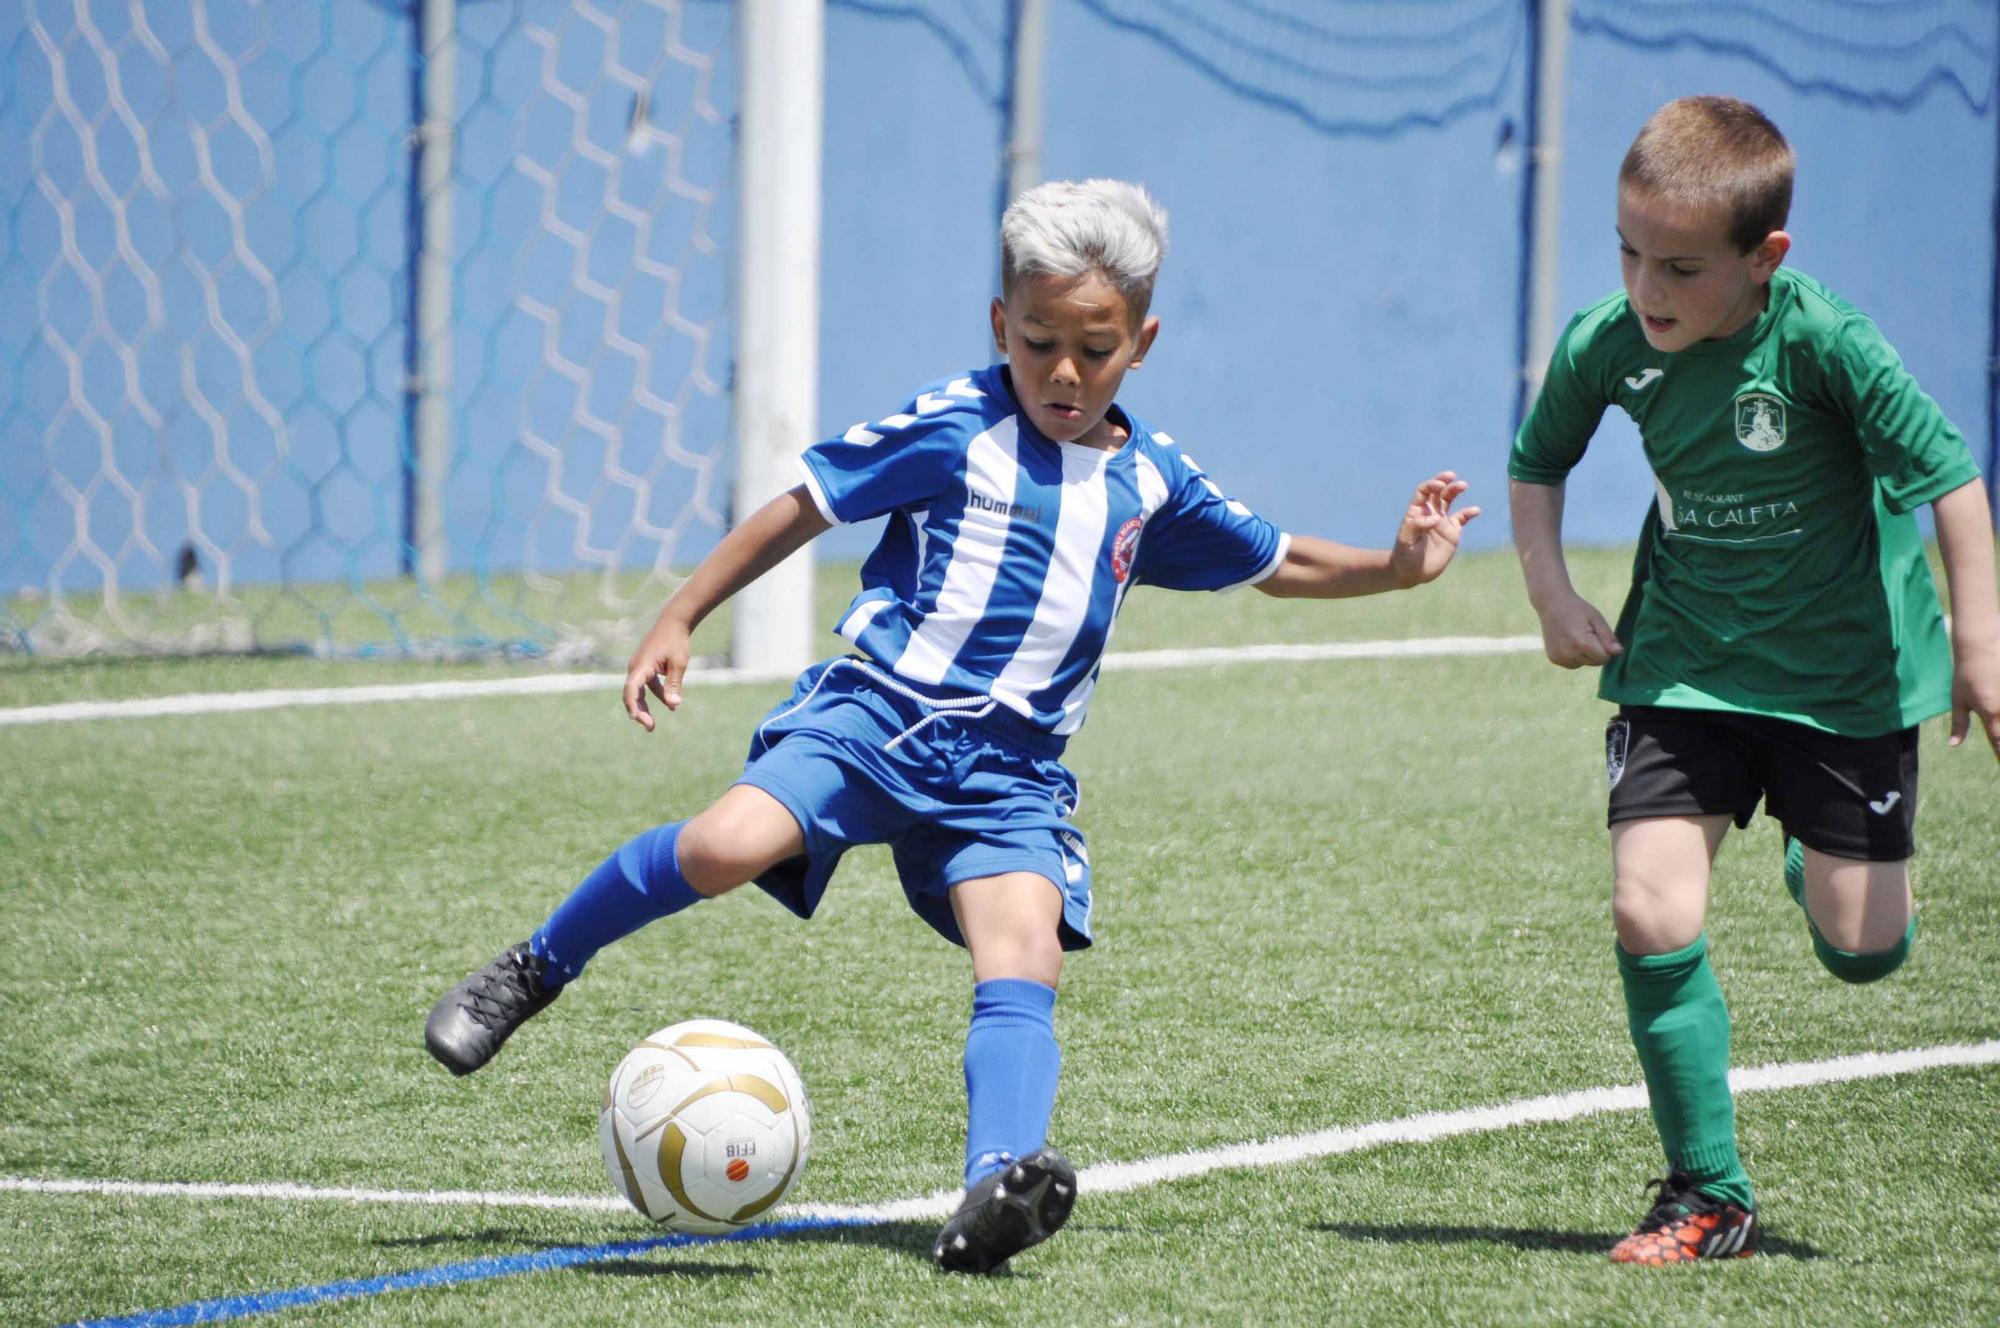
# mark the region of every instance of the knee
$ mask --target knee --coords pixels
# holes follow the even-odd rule
[[[1614,882],[1612,906],[1614,929],[1619,943],[1628,952],[1637,955],[1668,953],[1685,948],[1702,932],[1703,914],[1698,891],[1691,902],[1686,891],[1662,890],[1643,880],[1620,878]]]
[[[1053,932],[1042,932],[1020,939],[1019,943],[1007,948],[1004,959],[996,966],[1010,972],[1012,976],[1034,981],[1051,988],[1058,987],[1064,957],[1058,938]]]
[[[995,978],[1029,980],[1054,989],[1058,986],[1064,956],[1058,933],[1051,928],[1022,927],[982,936],[972,948],[976,978],[980,980]]]
[[[958,883],[951,887],[950,902],[962,939],[972,958],[975,982],[993,979],[1025,979],[1055,988],[1063,961],[1062,928],[1063,895],[1053,878],[1037,872],[1018,871]]]
[[[1914,944],[1915,921],[1912,917],[1904,934],[1896,944],[1885,950],[1858,952],[1837,949],[1827,942],[1815,926],[1812,930],[1813,947],[1817,957],[1824,968],[1842,981],[1857,985],[1874,982],[1890,975],[1906,961]]]
[[[676,861],[684,879],[699,893],[710,896],[721,894],[749,880],[760,865],[746,860],[742,847],[746,839],[743,827],[732,824],[732,815],[728,809],[715,807],[690,820],[683,829],[676,845]]]
[[[1859,984],[1880,980],[1895,971],[1907,958],[1914,940],[1915,918],[1906,863],[1847,860],[1807,849],[1803,852],[1803,901],[1815,955],[1825,969],[1844,982]]]

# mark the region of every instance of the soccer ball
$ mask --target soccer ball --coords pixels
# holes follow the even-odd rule
[[[757,1033],[727,1021],[706,1019],[681,1022],[653,1033],[623,1058],[611,1076],[600,1118],[600,1145],[611,1183],[639,1212],[677,1232],[724,1235],[767,1215],[796,1184],[810,1150],[809,1108],[799,1074],[784,1054]]]

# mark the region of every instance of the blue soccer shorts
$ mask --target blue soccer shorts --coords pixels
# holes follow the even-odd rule
[[[858,844],[888,843],[909,905],[934,928],[955,944],[964,945],[947,893],[961,882],[1012,872],[1035,872],[1052,882],[1064,897],[1060,937],[1064,950],[1090,945],[1091,873],[1083,836],[1069,822],[1080,797],[1076,779],[1057,759],[1063,741],[982,697],[959,697],[918,688],[864,660],[844,657],[814,665],[799,677],[791,696],[768,714],[754,733],[741,783],[764,790],[788,809],[802,828],[806,852],[759,875],[755,883],[803,918],[812,916],[843,853]]]

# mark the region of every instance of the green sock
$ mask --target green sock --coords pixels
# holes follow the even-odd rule
[[[1795,903],[1803,908],[1805,879],[1804,868],[1804,851],[1802,843],[1798,839],[1787,837],[1785,842],[1784,865],[1784,878],[1787,889]]]
[[[1864,984],[1878,980],[1897,970],[1907,958],[1914,943],[1917,920],[1912,916],[1901,939],[1889,949],[1876,952],[1854,952],[1837,949],[1827,942],[1816,927],[1808,923],[1816,956],[1828,971],[1845,982],[1853,984]]]
[[[1732,1096],[1728,1084],[1730,1021],[1723,995],[1708,963],[1704,935],[1681,950],[1661,955],[1635,956],[1616,946],[1617,960],[1623,982],[1629,1026],[1649,1090],[1651,1109],[1671,1170],[1687,1174],[1704,1194],[1750,1209],[1753,1205],[1751,1186],[1737,1150]]]

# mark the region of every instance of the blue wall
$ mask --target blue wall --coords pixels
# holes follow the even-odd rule
[[[194,511],[243,579],[369,577],[393,573],[400,554],[412,21],[404,4],[212,4],[208,46],[171,27],[177,6],[151,5],[175,78],[148,77],[128,40],[117,64],[138,123],[209,125],[213,189],[187,131],[147,137],[166,203],[144,184],[139,146],[116,115],[98,117],[87,148],[55,98],[55,66],[87,119],[108,101],[101,61],[66,0],[0,7],[0,299],[16,316],[0,324],[0,589],[46,583],[74,541],[66,483],[88,491],[93,537],[128,586],[160,578]],[[1465,473],[1494,517],[1472,528],[1476,544],[1504,541],[1504,463],[1516,388],[1529,9],[1525,0],[1315,4],[1300,0],[1050,0],[1043,174],[1134,176],[1173,214],[1173,244],[1155,306],[1165,331],[1125,401],[1170,431],[1234,493],[1286,526],[1368,544],[1385,539],[1413,480],[1446,465]],[[678,38],[714,62],[659,61],[664,20],[635,2],[602,6],[623,19],[613,61],[654,85],[652,115],[680,146],[652,151],[628,138],[632,88],[604,76],[606,39],[578,8],[553,0],[460,0],[456,393],[459,446],[446,495],[455,568],[686,564],[711,544],[728,510],[728,249],[733,235],[731,14],[718,0],[687,4]],[[1770,111],[1801,152],[1793,260],[1873,314],[1984,457],[1990,434],[1999,8],[1987,0],[1908,4],[1574,0],[1561,239],[1564,311],[1616,288],[1612,181],[1625,145],[1655,105],[1685,92],[1734,92]],[[1003,0],[831,0],[827,18],[821,422],[824,433],[885,412],[919,381],[986,360],[1006,70]],[[1628,425],[1612,418],[1572,483],[1569,532],[1588,542],[1629,539],[1652,492]],[[104,569],[72,553],[54,575],[66,587],[93,585]],[[829,555],[860,553],[870,532],[838,531],[824,542]],[[95,476],[107,451],[145,500]],[[142,269],[157,275],[162,321],[149,329]],[[225,65],[262,144],[229,111]],[[608,214],[607,197],[623,198],[643,223]],[[38,162],[70,217],[31,180]],[[588,236],[550,238],[548,215]],[[133,223],[121,239],[106,190]]]
[[[1525,87],[1525,21],[1518,3],[1354,7],[1313,22],[1233,12],[1225,30],[1203,20],[1201,7],[1123,0],[1054,3],[1047,37],[1045,177],[1122,176],[1145,181],[1171,212],[1171,250],[1155,300],[1162,338],[1123,396],[1129,408],[1167,430],[1234,492],[1286,527],[1378,544],[1387,538],[1415,480],[1443,467],[1461,469],[1493,503],[1503,478],[1518,286],[1519,153],[1501,151],[1503,134],[1518,134]],[[916,382],[991,356],[984,309],[993,292],[999,106],[976,95],[1003,82],[998,64],[976,81],[950,57],[951,35],[974,47],[971,24],[948,32],[837,3],[829,20],[828,151],[823,418],[830,429],[884,413]],[[835,532],[825,546],[835,552],[864,546],[861,533]],[[1504,533],[1498,520],[1476,529],[1490,542]]]
[[[1988,372],[1996,258],[1996,40],[2000,38],[2000,5],[1984,2],[1861,6],[1824,3],[1762,6],[1640,4],[1578,0],[1570,49],[1562,241],[1564,305],[1570,311],[1619,288],[1612,182],[1629,141],[1654,108],[1673,97],[1709,91],[1743,97],[1763,108],[1789,137],[1799,157],[1787,263],[1816,277],[1873,317],[1926,388],[1962,428],[1983,464],[1988,460],[1993,381]],[[1630,539],[1652,498],[1652,485],[1629,420],[1610,411],[1591,452],[1572,478],[1567,527],[1588,540]]]
[[[1447,465],[1465,475],[1495,518],[1472,527],[1473,544],[1504,542],[1504,467],[1516,392],[1527,5],[1517,2],[1395,6],[1149,3],[1144,0],[1053,0],[1048,50],[1045,176],[1122,175],[1146,181],[1173,213],[1173,243],[1157,301],[1163,340],[1124,396],[1137,412],[1165,425],[1234,492],[1286,527],[1379,543],[1414,479]],[[1647,115],[1666,99],[1703,91],[1745,96],[1772,114],[1800,152],[1792,260],[1873,315],[1985,460],[1991,419],[1990,332],[1995,256],[1996,110],[2000,7],[1978,0],[1909,5],[1576,2],[1570,40],[1561,226],[1562,316],[1618,288],[1613,187],[1619,160]],[[859,4],[835,4],[829,29],[829,144],[828,177],[824,424],[836,430],[935,372],[959,324],[967,357],[985,353],[982,307],[989,293],[991,207],[975,207],[981,174],[960,159],[951,203],[914,198],[891,216],[881,206],[882,181],[927,178],[957,140],[968,155],[1001,126],[975,95],[1001,75],[961,76],[959,98],[934,86],[980,38],[970,24],[900,22]],[[1654,491],[1628,421],[1613,411],[1572,483],[1566,530],[1581,542],[1630,540]],[[923,65],[923,93],[882,92],[884,68]],[[868,334],[856,345],[843,326],[849,310],[869,310]],[[846,96],[866,99],[867,125],[844,123]],[[882,120],[916,104],[927,113],[884,134]]]

